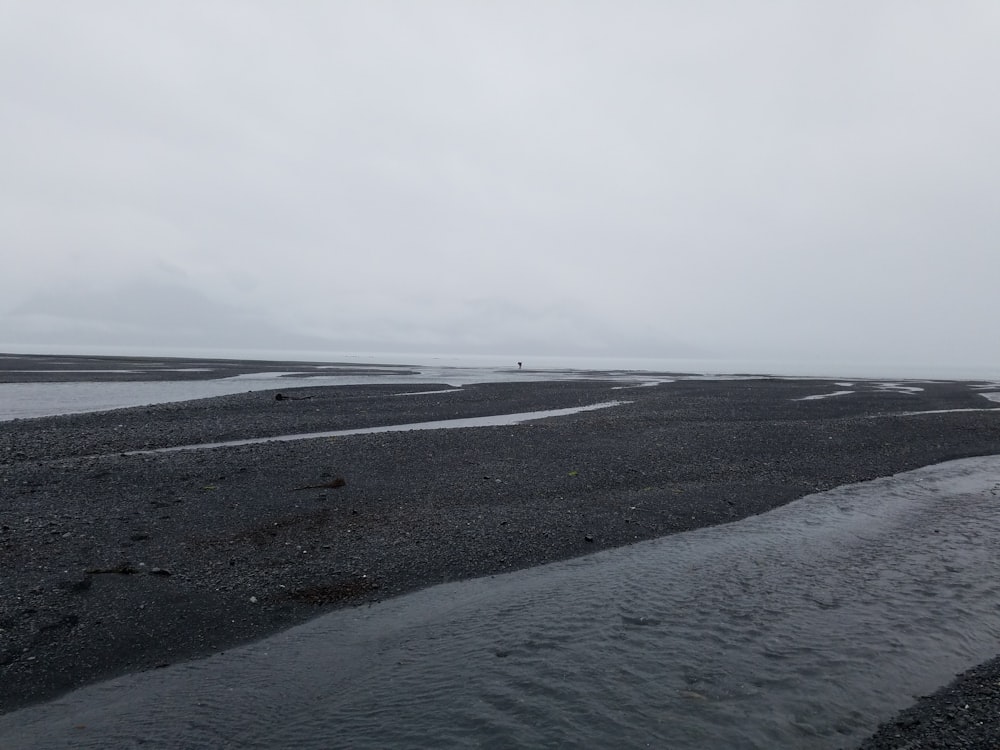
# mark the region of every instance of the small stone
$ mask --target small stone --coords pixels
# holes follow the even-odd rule
[[[255,604],[258,603],[258,600],[256,596],[251,596],[249,600],[250,602]]]
[[[164,577],[170,576],[173,574],[169,570],[162,568],[158,567],[154,567],[148,572],[153,575]]]

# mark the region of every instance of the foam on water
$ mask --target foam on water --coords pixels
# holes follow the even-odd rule
[[[266,640],[210,658],[122,678],[81,690],[59,700],[0,717],[0,745],[22,748],[115,747],[365,748],[510,747],[832,748],[852,746],[915,696],[947,682],[953,674],[994,655],[1000,635],[1000,456],[957,461],[807,497],[761,516],[511,574],[439,586],[372,606],[331,613]]]

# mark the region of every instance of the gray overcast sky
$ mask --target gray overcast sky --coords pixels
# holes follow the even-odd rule
[[[655,357],[691,354],[787,356],[940,363],[999,363],[997,330],[1000,218],[1000,4],[994,0],[609,2],[380,0],[313,2],[4,0],[0,5],[0,343],[186,343],[224,347],[307,343],[319,336],[344,349],[628,354]]]

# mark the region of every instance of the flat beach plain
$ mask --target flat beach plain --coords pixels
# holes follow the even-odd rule
[[[648,387],[628,387],[595,373],[593,379],[408,388],[395,384],[308,388],[274,390],[86,414],[0,422],[0,563],[5,591],[0,603],[0,710],[5,712],[107,677],[215,653],[336,608],[370,602],[445,581],[509,571],[756,514],[817,491],[957,458],[1000,453],[1000,418],[975,382],[921,382],[893,388],[879,381],[854,381],[851,386],[815,379],[678,380]],[[211,442],[584,406],[614,400],[627,402],[611,408],[507,426],[382,433],[161,453],[154,449]],[[909,719],[889,727],[894,736],[921,725]],[[852,393],[826,398],[805,398],[847,390]]]

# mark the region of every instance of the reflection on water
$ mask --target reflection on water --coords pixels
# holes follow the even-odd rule
[[[173,381],[11,383],[0,383],[0,420],[97,411],[126,407],[175,402],[254,391],[313,386],[340,386],[382,384],[399,384],[404,387],[419,384],[445,384],[458,387],[475,383],[496,382],[528,382],[576,379],[592,377],[594,373],[561,371],[522,373],[514,371],[464,368],[425,368],[417,374],[388,370],[382,375],[311,375],[303,377],[295,373],[262,372],[209,380]],[[628,373],[601,374],[602,379],[630,382],[636,380],[649,381],[651,376]],[[668,378],[659,378],[655,382],[670,382]]]
[[[180,451],[230,447],[271,442],[284,442],[307,439],[325,438],[377,433],[512,425],[545,418],[563,416],[613,407],[632,402],[622,401],[609,401],[584,406],[477,417],[455,418],[451,419],[360,428],[304,433],[196,444],[133,451],[129,451],[124,455],[132,455],[146,453],[166,453]]]
[[[250,646],[207,659],[94,685],[55,702],[0,717],[0,745],[23,748],[135,746],[275,748],[502,747],[849,748],[918,694],[930,691],[963,669],[994,654],[1000,633],[1000,588],[996,551],[1000,541],[999,457],[962,460],[808,497],[760,516],[517,573],[440,586],[367,608],[339,611]]]

